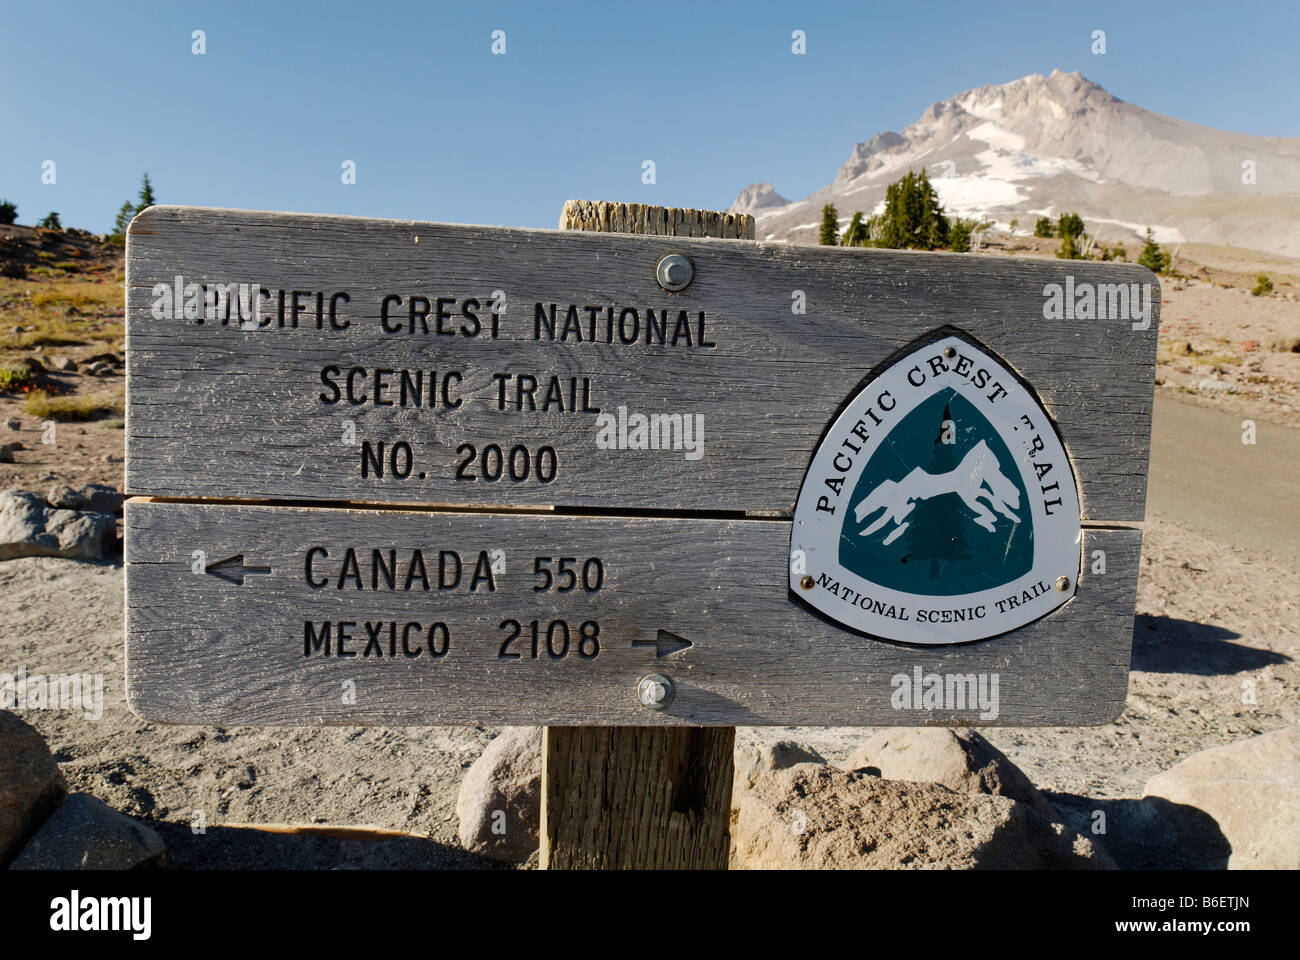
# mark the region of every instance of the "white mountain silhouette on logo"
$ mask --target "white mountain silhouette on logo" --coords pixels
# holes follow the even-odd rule
[[[891,520],[899,525],[884,538],[883,545],[889,545],[905,532],[911,521],[905,520],[917,502],[948,493],[956,493],[975,514],[974,521],[989,532],[995,531],[997,519],[992,509],[1018,524],[1019,518],[1011,508],[1019,507],[1020,494],[1017,488],[1000,470],[997,458],[981,439],[952,471],[933,475],[917,466],[900,482],[885,480],[868,493],[855,508],[856,521],[861,522],[879,510],[885,511],[858,534],[867,537]]]

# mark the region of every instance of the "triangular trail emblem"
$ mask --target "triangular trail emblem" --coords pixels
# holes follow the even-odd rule
[[[951,334],[906,350],[862,387],[831,426],[813,456],[796,504],[790,550],[790,588],[801,600],[839,624],[876,637],[917,644],[959,643],[999,635],[1039,619],[1073,597],[1080,566],[1080,509],[1073,471],[1050,417],[1031,391],[988,348]]]

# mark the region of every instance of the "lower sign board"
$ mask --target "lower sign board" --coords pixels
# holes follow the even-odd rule
[[[1085,573],[1072,601],[1024,628],[974,644],[925,647],[876,641],[815,618],[787,597],[789,521],[575,517],[133,501],[127,501],[127,692],[132,709],[146,718],[196,724],[513,723],[630,725],[897,724],[1020,725],[1064,722],[1066,701],[1070,723],[1105,723],[1123,709],[1141,535],[1133,529],[1087,530],[1082,548],[1106,553],[1105,574]],[[666,679],[665,702],[645,704],[639,682],[650,675]],[[938,604],[914,612],[941,622],[947,609]]]
[[[154,206],[132,222],[127,245],[127,681],[130,706],[148,719],[188,723],[817,724],[1079,724],[1112,720],[1125,698],[1143,517],[1160,289],[1149,272],[1123,264],[800,247],[715,239],[558,232]]]

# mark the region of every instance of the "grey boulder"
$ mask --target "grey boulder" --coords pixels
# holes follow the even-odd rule
[[[72,794],[58,807],[10,866],[10,870],[127,870],[153,862],[166,853],[163,841],[154,830],[106,806],[103,802],[88,794]]]
[[[1225,853],[1227,869],[1300,869],[1300,726],[1292,726],[1220,747],[1201,751],[1149,780],[1143,794],[1179,831],[1184,843],[1205,848],[1206,854]]]
[[[0,491],[0,561],[17,557],[46,555],[85,560],[102,560],[112,551],[116,532],[116,520],[111,514],[50,507],[40,495],[20,490]]]
[[[738,786],[751,787],[761,775],[789,768],[801,763],[826,763],[824,757],[814,749],[793,741],[785,740],[735,750],[735,767],[733,790]]]
[[[953,791],[939,784],[885,780],[863,770],[847,771],[826,765],[802,764],[759,777],[753,786],[739,789],[733,828],[733,864],[744,869],[1113,869],[1112,860],[1092,841],[1042,817],[1029,806],[999,795]]]
[[[76,490],[69,485],[57,485],[50,488],[46,495],[46,501],[51,507],[107,513],[118,515],[122,513],[123,494],[110,485],[95,483],[89,483]]]
[[[519,863],[527,860],[539,845],[542,759],[542,727],[507,727],[494,739],[467,772],[459,791],[456,809],[459,820],[459,839],[466,850],[494,860]]]
[[[33,727],[13,713],[0,709],[0,867],[9,862],[35,834],[44,820],[56,809],[66,793],[66,783],[43,738]]]
[[[933,727],[891,729],[873,736],[854,751],[843,766],[847,770],[866,769],[875,772],[884,779],[939,783],[954,791],[1006,796],[1031,807],[1049,820],[1060,820],[1058,813],[1019,768],[975,730],[967,728],[952,729]]]

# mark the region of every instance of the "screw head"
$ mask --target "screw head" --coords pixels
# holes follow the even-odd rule
[[[955,358],[957,352],[955,348],[950,346],[944,349],[944,356],[949,359]]]
[[[1064,592],[1070,588],[1070,580],[1068,577],[1062,576],[1055,581],[1055,586],[1058,591]]]
[[[800,585],[802,589],[807,590],[811,589],[815,584],[814,578],[810,575],[805,574],[800,580]]]
[[[674,688],[672,682],[667,677],[657,674],[652,674],[641,678],[637,685],[638,701],[645,707],[656,710],[665,710],[674,697]]]
[[[675,292],[686,288],[693,281],[694,269],[692,262],[685,256],[678,254],[669,254],[660,259],[656,266],[656,279],[665,290]]]

